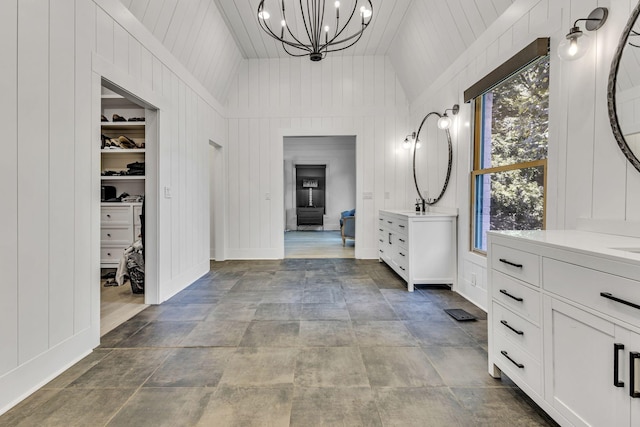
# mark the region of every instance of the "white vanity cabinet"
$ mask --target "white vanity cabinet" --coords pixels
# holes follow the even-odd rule
[[[378,230],[379,260],[386,263],[407,282],[408,291],[413,292],[415,284],[451,284],[455,283],[456,265],[456,214],[428,212],[423,214],[408,212],[381,210],[378,217]]]
[[[570,230],[563,231],[513,232],[490,232],[488,251],[489,270],[488,281],[491,300],[489,312],[489,372],[495,377],[503,371],[540,406],[562,425],[581,426],[640,426],[640,254],[619,248],[640,248],[640,239]]]

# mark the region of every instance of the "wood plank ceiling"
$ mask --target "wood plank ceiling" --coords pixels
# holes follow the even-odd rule
[[[421,82],[432,81],[484,32],[515,0],[373,0],[374,12],[373,22],[356,45],[347,50],[331,54],[352,56],[373,55],[390,55],[406,93],[415,95],[428,86]],[[225,102],[229,83],[242,59],[261,58],[283,58],[288,57],[279,44],[264,33],[258,26],[256,15],[258,0],[120,0],[165,46],[221,102]],[[416,73],[402,70],[419,67],[420,82],[415,82]]]

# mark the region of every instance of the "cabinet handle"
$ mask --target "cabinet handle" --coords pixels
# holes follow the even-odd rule
[[[516,366],[521,369],[524,369],[525,366],[523,364],[519,363],[514,360],[508,355],[507,351],[502,350],[501,353],[504,357],[505,357]]]
[[[392,242],[391,239],[392,233],[388,233],[388,242],[391,246]]]
[[[404,271],[405,271],[405,268],[401,266],[399,266],[400,269]]]
[[[400,252],[399,251],[399,255],[403,256],[404,258],[406,255]]]
[[[633,398],[640,398],[640,392],[635,391],[635,361],[640,358],[640,352],[629,352],[630,360],[630,396]]]
[[[381,229],[380,227],[379,231],[383,231],[382,227]]]
[[[506,290],[502,289],[499,292],[519,302],[522,302],[523,300],[523,298],[514,296],[508,293]]]
[[[379,250],[380,253],[384,253],[384,251],[383,250]]]
[[[630,302],[614,296],[610,293],[606,292],[601,292],[600,295],[601,296],[608,299],[630,306],[637,309],[640,309],[640,305]]]
[[[384,242],[383,239],[379,239],[379,240],[382,244]]]
[[[109,233],[106,234],[108,235],[106,236],[111,237],[111,234]]]
[[[405,243],[405,240],[403,239],[398,239],[399,241]]]
[[[519,335],[524,335],[524,332],[516,329],[514,328],[510,325],[505,320],[501,320],[500,323],[504,325],[506,327],[511,330],[515,333]]]
[[[403,225],[399,225],[400,228],[405,228],[405,226]]]
[[[506,264],[510,265],[517,268],[523,268],[523,266],[522,264],[518,264],[507,260],[503,258],[500,258],[499,261]]]
[[[624,349],[624,344],[618,343],[614,343],[614,360],[613,379],[613,383],[615,387],[624,387],[624,382],[619,380],[619,352]]]
[[[107,253],[108,256],[111,256],[111,253]]]
[[[107,218],[111,218],[111,215],[109,214],[106,215]]]
[[[394,223],[391,221],[390,221],[386,221],[390,224]]]

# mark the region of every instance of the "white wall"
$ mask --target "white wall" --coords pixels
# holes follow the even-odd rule
[[[610,64],[621,32],[627,20],[632,2],[625,0],[598,1],[594,0],[517,0],[487,31],[411,104],[412,123],[417,123],[425,113],[434,109],[440,111],[456,102],[461,104],[461,112],[453,129],[455,154],[451,191],[440,205],[459,207],[458,246],[459,283],[456,290],[480,306],[486,308],[486,258],[474,254],[469,251],[469,197],[471,157],[471,128],[467,125],[472,119],[471,106],[463,103],[463,91],[507,59],[538,37],[551,37],[550,122],[547,192],[547,228],[574,228],[579,217],[602,219],[635,220],[640,219],[640,175],[625,159],[614,140],[607,114],[606,89]],[[592,9],[599,6],[609,7],[609,20],[596,34],[590,33],[595,44],[586,56],[577,61],[565,63],[560,61],[556,55],[556,47],[576,19],[586,17]],[[471,274],[476,274],[478,281],[476,287],[471,284]],[[391,49],[402,49],[403,45],[393,44]],[[400,68],[411,64],[395,63]]]
[[[5,0],[0,6],[0,53],[4,59],[0,72],[0,126],[3,130],[0,178],[3,184],[3,207],[0,211],[0,270],[3,274],[0,295],[0,413],[99,345],[99,185],[100,79],[102,74],[159,107],[158,188],[172,187],[173,199],[156,197],[159,234],[156,246],[159,271],[149,275],[158,281],[157,303],[165,300],[208,270],[208,140],[226,143],[227,129],[221,106],[206,91],[119,2],[114,0],[32,1]]]
[[[326,165],[326,181],[324,230],[340,230],[339,220],[341,211],[355,209],[356,187],[355,189],[356,177],[355,169],[356,161],[355,137],[349,136],[334,136],[332,137],[310,137],[306,138],[286,137],[284,143],[284,165],[285,183],[284,194],[286,225],[287,230],[296,230],[296,192],[295,165],[302,164]]]
[[[414,196],[408,185],[412,179],[408,154],[400,145],[408,131],[408,103],[389,59],[385,57],[329,57],[319,63],[312,63],[306,58],[244,60],[229,92],[229,153],[228,258],[280,258],[284,257],[283,136],[356,135],[356,208],[364,214],[357,216],[358,243],[355,257],[377,258],[375,218],[379,209],[401,207]]]

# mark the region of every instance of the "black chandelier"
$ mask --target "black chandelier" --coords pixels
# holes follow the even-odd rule
[[[282,43],[283,48],[287,54],[298,57],[309,56],[312,61],[319,61],[325,57],[327,53],[346,49],[354,45],[361,37],[364,31],[371,22],[373,11],[371,0],[347,0],[348,4],[353,4],[347,19],[341,26],[340,19],[340,1],[334,1],[335,17],[332,19],[330,10],[326,10],[326,0],[306,0],[303,5],[303,0],[299,0],[299,8],[293,0],[293,12],[288,14],[285,4],[286,0],[261,0],[258,6],[258,21],[263,30],[272,37]],[[280,9],[280,30],[278,35],[269,24],[271,17]],[[302,23],[305,31],[295,35],[289,23]],[[355,22],[349,26],[358,11],[360,19],[359,25]]]

